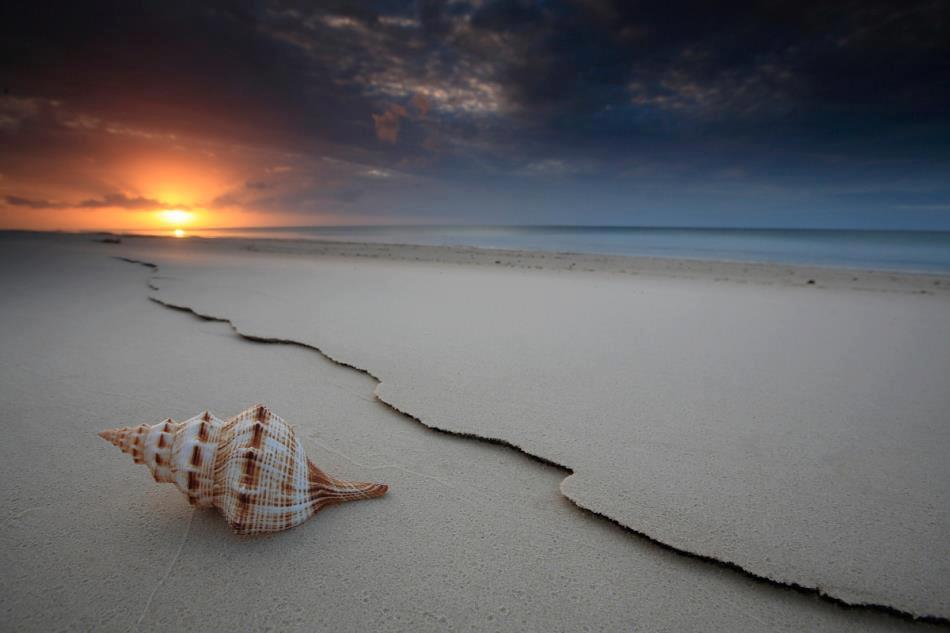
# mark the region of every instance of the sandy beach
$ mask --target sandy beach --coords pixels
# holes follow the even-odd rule
[[[950,616],[950,390],[950,278],[931,275],[451,248],[271,241],[129,238],[112,245],[89,235],[11,233],[0,236],[3,337],[0,390],[6,436],[0,454],[5,527],[0,558],[0,627],[4,630],[631,630],[666,631],[735,630],[919,631],[944,628]],[[103,428],[186,418],[208,409],[226,418],[260,401],[294,425],[314,462],[341,477],[389,483],[387,497],[327,509],[299,528],[267,537],[236,537],[215,511],[192,509],[174,486],[156,484],[146,470],[95,435]]]

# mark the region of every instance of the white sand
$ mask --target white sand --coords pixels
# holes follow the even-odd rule
[[[433,264],[348,257],[276,257],[226,249],[222,244],[181,244],[176,259],[156,256],[163,269],[158,298],[232,320],[244,333],[304,342],[380,377],[379,398],[435,427],[503,440],[575,471],[561,488],[575,502],[679,549],[735,563],[757,575],[814,588],[851,603],[882,604],[920,615],[950,616],[950,555],[950,510],[950,388],[950,294],[914,295],[898,282],[866,291],[785,284],[783,268],[758,267],[758,279],[771,270],[773,284],[720,282],[695,272],[678,278]]]
[[[807,573],[832,595],[863,597],[918,613],[940,613],[946,603],[947,547],[946,394],[938,388],[947,362],[947,297],[577,273],[530,272],[461,266],[247,255],[232,260],[225,247],[159,240],[126,241],[116,248],[80,238],[3,238],[0,251],[1,391],[5,440],[0,446],[0,495],[7,515],[0,550],[0,629],[198,630],[271,626],[280,630],[608,629],[681,630],[883,630],[928,628],[873,611],[849,610],[666,550],[575,508],[557,492],[566,471],[542,465],[509,449],[429,431],[372,398],[375,380],[301,347],[243,342],[223,324],[204,322],[146,301],[148,270],[113,260],[113,254],[159,262],[156,297],[229,318],[250,334],[305,341],[384,378],[378,395],[434,426],[502,438],[577,471],[562,487],[569,496],[668,543],[738,562],[760,573],[807,584]],[[296,530],[260,539],[238,539],[214,512],[192,512],[179,491],[153,483],[147,471],[94,435],[102,427],[187,416],[208,408],[224,416],[262,400],[295,425],[316,462],[335,475],[391,483],[388,497],[331,508]]]

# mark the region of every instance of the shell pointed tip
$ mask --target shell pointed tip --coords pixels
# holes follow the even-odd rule
[[[115,431],[110,429],[109,430],[105,430],[98,432],[98,436],[107,441],[112,442],[115,437]]]
[[[388,492],[389,488],[388,484],[376,483],[371,484],[358,484],[358,488],[360,491],[359,496],[354,498],[376,498],[384,496]]]

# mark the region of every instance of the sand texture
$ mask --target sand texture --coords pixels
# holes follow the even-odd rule
[[[174,256],[158,256],[157,299],[230,320],[240,331],[255,336],[303,342],[379,377],[378,397],[432,427],[504,441],[573,471],[560,488],[574,502],[675,548],[738,565],[756,575],[821,591],[852,604],[880,604],[918,615],[950,616],[950,428],[947,413],[950,408],[950,295],[900,292],[901,284],[872,290],[785,284],[781,267],[773,267],[774,284],[696,274],[675,277],[470,266],[346,256],[284,257],[199,243],[178,245]]]
[[[5,525],[0,542],[0,628],[4,630],[657,630],[926,630],[931,627],[877,609],[852,609],[672,551],[578,508],[562,495],[677,548],[735,562],[758,574],[810,586],[849,601],[878,603],[916,614],[947,614],[947,425],[948,299],[942,296],[599,274],[251,253],[198,241],[126,240],[119,247],[66,237],[4,236],[0,253],[2,350],[0,389],[5,435],[0,454]],[[293,531],[256,539],[235,537],[217,512],[191,509],[174,486],[155,484],[146,470],[95,435],[103,427],[188,417],[207,408],[226,416],[260,400],[295,425],[313,461],[337,476],[390,483],[386,498],[332,507]],[[543,464],[511,448],[433,431],[383,401],[436,428],[499,439],[575,471]],[[270,342],[244,340],[226,323],[205,321],[147,300],[147,296],[232,321],[238,331]],[[341,365],[295,342],[312,345],[383,380]],[[154,262],[158,271],[116,260],[115,256]]]

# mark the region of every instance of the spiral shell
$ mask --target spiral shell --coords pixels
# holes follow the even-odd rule
[[[99,435],[133,457],[134,462],[146,465],[157,482],[174,483],[188,498],[191,504],[201,507],[217,507],[236,533],[248,535],[289,529],[302,523],[323,507],[341,502],[382,496],[389,488],[384,484],[350,482],[336,479],[326,474],[309,461],[291,426],[264,406],[257,405],[226,421],[207,412],[180,423],[170,419],[155,425],[144,425],[101,431]]]

